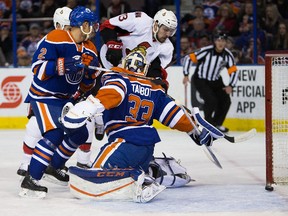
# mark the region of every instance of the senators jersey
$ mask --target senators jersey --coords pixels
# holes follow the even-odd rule
[[[35,53],[34,54],[32,64],[32,70],[34,74],[33,80],[27,96],[25,102],[30,102],[31,100],[35,100],[46,103],[56,103],[65,99],[69,99],[77,90],[80,85],[82,90],[87,91],[93,87],[95,83],[94,79],[85,76],[85,71],[81,69],[78,73],[59,75],[56,69],[57,58],[71,59],[80,59],[83,53],[87,53],[95,58],[98,58],[95,46],[91,41],[85,41],[78,45],[74,40],[69,31],[59,30],[54,30],[49,33],[41,40]]]
[[[105,109],[103,117],[105,126],[105,130],[107,134],[109,143],[113,141],[117,138],[122,138],[131,143],[138,145],[153,145],[161,140],[160,139],[156,129],[152,125],[154,119],[171,128],[186,132],[192,131],[193,127],[190,121],[186,116],[181,108],[173,101],[167,97],[160,85],[157,85],[148,80],[137,78],[127,75],[123,75],[123,73],[129,74],[130,73],[135,74],[122,68],[121,68],[116,67],[112,68],[113,72],[107,72],[102,75],[102,86],[96,96],[101,102],[104,105]]]
[[[131,13],[126,13],[112,18],[106,21],[100,26],[100,30],[103,30],[105,28],[114,29],[117,33],[118,39],[122,41],[123,45],[122,53],[124,57],[132,50],[138,46],[145,48],[147,53],[146,56],[147,62],[150,63],[157,57],[159,57],[161,62],[161,67],[164,68],[171,62],[173,54],[174,46],[168,38],[163,44],[153,39],[152,24],[153,26],[153,19],[143,12],[133,12]],[[111,63],[106,60],[107,47],[105,43],[101,48],[100,52],[100,56],[102,63],[104,67],[109,69],[113,67]]]

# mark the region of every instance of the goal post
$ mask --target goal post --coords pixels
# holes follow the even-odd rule
[[[288,51],[268,51],[265,55],[265,125],[266,135],[265,133],[266,147],[266,190],[273,191],[273,184],[284,184],[288,185]]]

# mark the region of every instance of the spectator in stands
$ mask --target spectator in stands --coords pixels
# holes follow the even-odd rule
[[[275,0],[275,2],[280,13],[283,18],[288,20],[288,1],[286,0]]]
[[[221,4],[228,3],[231,7],[233,11],[233,13],[237,16],[239,13],[241,9],[241,3],[237,0],[222,0],[221,3]]]
[[[199,42],[199,46],[200,48],[203,47],[207,46],[211,44],[211,39],[208,34],[204,34],[206,35],[202,35],[200,38]]]
[[[200,48],[199,45],[199,41],[202,36],[207,34],[207,32],[205,28],[205,24],[203,20],[199,19],[197,19],[193,21],[193,29],[186,35],[188,36],[191,43],[192,43],[192,47],[193,49]]]
[[[212,33],[213,32],[224,32],[228,33],[229,31],[229,35],[236,35],[234,34],[236,33],[233,34],[233,31],[237,25],[237,21],[234,13],[231,7],[228,3],[225,3],[220,6],[218,12],[217,10],[217,15],[216,17],[211,23],[208,28],[208,32]]]
[[[242,32],[239,37],[235,40],[235,46],[238,50],[239,48],[246,56],[245,52],[246,53],[249,47],[250,39],[252,39],[254,35],[253,34],[253,17],[250,17],[248,22],[249,24],[249,31],[245,32]],[[261,49],[263,53],[266,49],[266,35],[264,31],[257,26],[257,37],[259,40],[261,44]]]
[[[242,7],[238,15],[238,17],[241,21],[242,19],[242,18],[244,15],[253,16],[253,3],[250,1],[245,1],[247,2],[243,3]]]
[[[190,44],[189,37],[185,35],[182,35],[180,41],[181,54],[180,52],[181,59],[180,62],[181,60],[181,66],[183,63],[184,58],[181,57],[185,57],[183,56],[190,54],[192,51],[191,42]],[[176,59],[177,58],[176,54],[173,59]]]
[[[235,44],[233,37],[229,36],[228,35],[226,42],[226,46],[225,47],[230,50],[233,50],[234,48],[234,42]]]
[[[209,24],[210,24],[210,20],[204,16],[204,8],[200,5],[195,5],[195,6],[192,13],[188,13],[184,15],[184,16],[181,20],[181,25],[183,33],[188,34],[189,34],[192,29],[193,31],[193,23],[196,21],[200,20],[204,22],[205,24],[205,29],[208,28]]]
[[[107,9],[107,13],[106,17],[109,19],[113,17],[117,16],[121,14],[126,13],[131,11],[131,7],[130,6],[127,2],[120,0],[111,0],[111,2]]]
[[[262,16],[263,24],[263,25],[261,28],[266,31],[268,37],[273,37],[277,32],[279,23],[285,20],[283,18],[281,15],[278,10],[277,6],[274,4],[268,4],[266,7],[266,14],[263,18]]]
[[[251,59],[253,64],[265,64],[265,60],[264,57],[265,53],[262,50],[261,43],[259,39],[257,39],[257,62],[254,61],[254,40],[252,37],[249,42],[249,45],[247,50],[246,57],[250,58]]]
[[[275,50],[288,50],[288,27],[286,22],[280,22],[278,26],[278,30],[276,34],[273,39],[273,47],[271,47]]]
[[[248,32],[250,30],[249,27],[249,20],[250,16],[247,14],[245,14],[242,16],[242,20],[239,24],[239,30],[240,34],[244,32]]]
[[[12,64],[13,59],[12,44],[12,40],[10,32],[10,24],[8,23],[2,23],[0,27],[0,46],[2,54],[1,62],[0,66],[8,66]]]
[[[7,4],[6,2],[2,1],[0,1],[0,19],[3,18],[8,18],[8,17],[10,13],[11,9]]]
[[[29,56],[32,58],[34,53],[37,48],[37,43],[42,39],[43,35],[41,34],[41,30],[39,25],[37,23],[33,23],[30,25],[29,32],[30,34],[23,39],[20,44],[20,47],[24,47]]]
[[[204,16],[206,17],[211,21],[215,19],[217,12],[221,4],[221,0],[205,0],[202,5],[204,9]]]
[[[237,49],[232,49],[234,50],[231,50],[232,55],[233,54],[235,61],[235,62],[237,65],[240,64],[251,64],[253,63],[251,58],[250,57],[246,57],[241,50]]]
[[[48,17],[52,18],[54,14],[55,11],[58,7],[56,0],[42,0],[42,4],[41,5],[40,10],[35,12],[35,16],[38,17]],[[45,21],[40,25],[43,27],[44,33],[45,34],[49,32],[54,29],[53,22],[52,20],[47,20],[49,21]]]
[[[31,64],[32,59],[28,54],[25,48],[23,47],[19,47],[17,50],[17,56],[18,62],[18,66],[24,67],[26,66],[30,66]]]

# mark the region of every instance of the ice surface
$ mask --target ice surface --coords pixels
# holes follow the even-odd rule
[[[223,139],[216,141],[212,148],[224,168],[218,169],[206,156],[202,148],[196,145],[185,133],[169,130],[159,130],[162,139],[161,143],[156,144],[155,156],[161,156],[162,152],[177,159],[181,159],[181,164],[185,166],[191,177],[196,180],[185,187],[165,190],[150,203],[143,204],[115,201],[111,202],[87,201],[75,199],[69,192],[69,188],[43,182],[48,188],[48,194],[44,200],[28,199],[18,197],[20,181],[16,173],[22,156],[22,139],[24,135],[24,130],[0,130],[1,143],[0,160],[0,216],[62,216],[66,215],[73,216],[120,216],[129,215],[142,216],[153,215],[158,216],[183,215],[202,216],[206,215],[217,216],[236,215],[251,216],[288,216],[288,194],[277,186],[274,192],[265,192],[265,150],[264,133],[259,133],[248,141],[241,143],[230,143]],[[94,140],[93,145],[93,156],[97,153],[100,146],[106,142],[105,138],[101,142]],[[75,165],[74,155],[67,164]],[[235,135],[241,132],[231,132],[230,135]]]

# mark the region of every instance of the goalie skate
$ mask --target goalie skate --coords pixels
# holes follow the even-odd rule
[[[133,200],[138,203],[146,203],[152,200],[153,199],[164,190],[167,188],[163,185],[158,184],[160,183],[154,182],[148,185],[143,185],[140,193],[135,196]]]
[[[60,169],[56,169],[49,165],[46,169],[42,178],[42,179],[55,184],[63,186],[68,186],[69,179],[69,175],[68,175]]]
[[[30,176],[26,176],[23,180],[21,184],[21,191],[19,192],[19,196],[23,197],[36,198],[41,199],[45,198],[48,191],[48,190],[46,187],[39,185],[38,181],[34,179]]]

